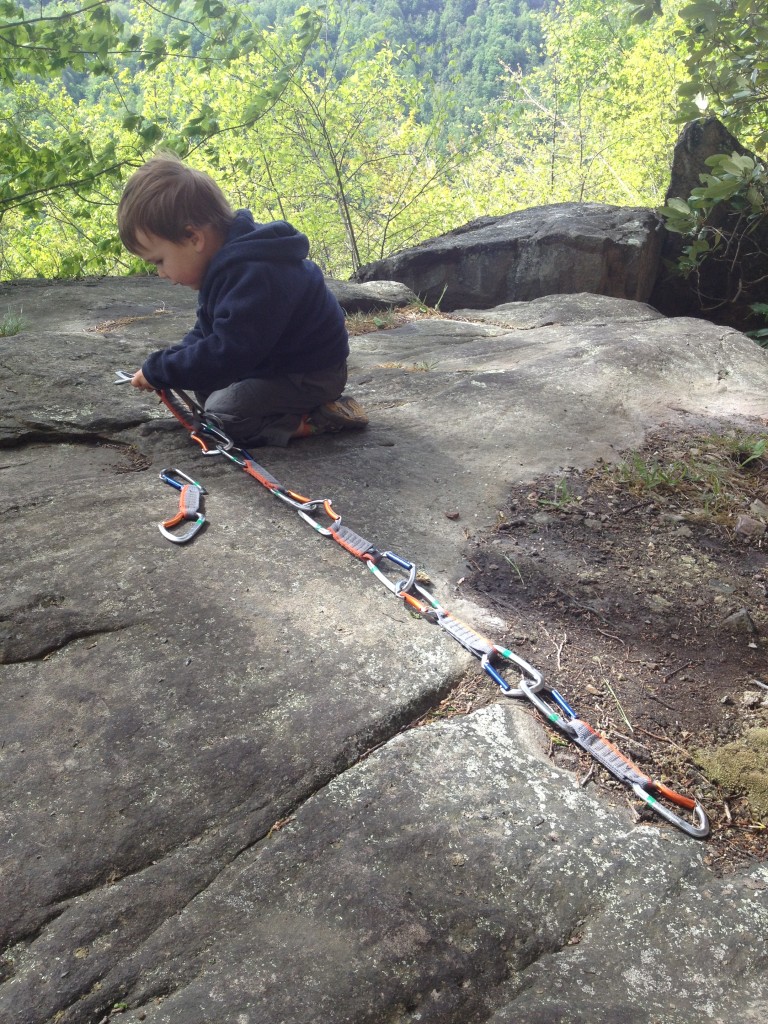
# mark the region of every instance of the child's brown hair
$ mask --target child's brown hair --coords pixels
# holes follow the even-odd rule
[[[175,243],[181,242],[186,236],[188,228],[212,227],[225,233],[234,218],[234,213],[220,188],[207,174],[189,167],[174,154],[165,152],[153,157],[130,177],[124,189],[117,211],[118,230],[124,246],[134,253],[138,247],[137,232],[151,234]]]

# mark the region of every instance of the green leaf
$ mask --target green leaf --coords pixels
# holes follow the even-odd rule
[[[689,204],[685,201],[677,197],[673,197],[668,200],[667,206],[662,208],[663,210],[688,215],[692,214]]]

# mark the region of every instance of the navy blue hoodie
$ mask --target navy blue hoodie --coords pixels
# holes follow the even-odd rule
[[[321,269],[307,258],[309,247],[308,238],[284,220],[256,225],[249,210],[239,210],[222,245],[209,264],[198,297],[197,323],[180,343],[151,354],[141,367],[146,378],[155,388],[172,387],[208,393],[247,378],[271,378],[292,373],[312,372],[342,364],[350,353],[343,311],[327,286]]]

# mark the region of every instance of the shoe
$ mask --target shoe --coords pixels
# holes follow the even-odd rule
[[[322,432],[310,419],[309,415],[304,415],[299,425],[290,437],[293,439],[301,439],[313,436]]]
[[[336,432],[344,430],[356,430],[365,428],[370,423],[362,407],[356,400],[343,395],[336,400],[313,409],[310,413],[308,418],[309,422],[318,428],[316,432]]]

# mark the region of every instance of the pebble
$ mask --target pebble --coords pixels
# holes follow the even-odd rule
[[[735,632],[749,633],[753,634],[758,631],[750,615],[749,611],[745,608],[741,608],[723,620],[723,625]]]
[[[751,539],[756,539],[763,536],[768,528],[765,523],[759,521],[743,514],[739,514],[734,528],[734,532],[744,537]]]

